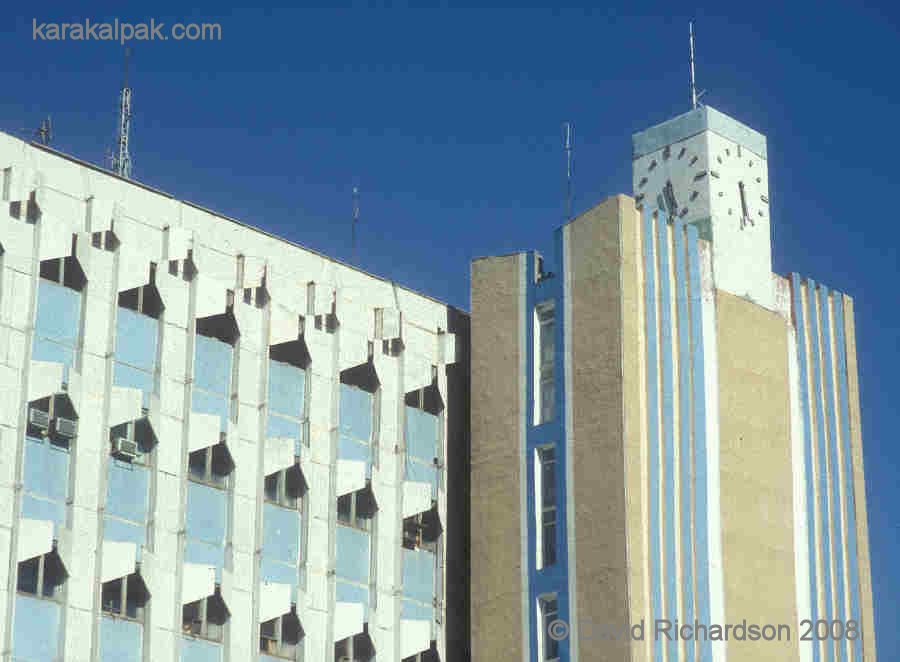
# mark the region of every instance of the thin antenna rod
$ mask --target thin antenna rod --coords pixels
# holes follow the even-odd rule
[[[359,185],[355,185],[352,190],[353,202],[353,217],[351,229],[352,253],[353,261],[356,262],[357,250],[356,227],[359,221],[360,201]]]
[[[569,121],[563,122],[563,148],[566,154],[567,163],[566,180],[566,218],[567,222],[571,218],[573,201],[574,150],[575,134],[574,124]]]
[[[51,118],[48,114],[47,120],[42,120],[40,128],[35,131],[41,143],[46,146],[49,146],[52,139],[52,125]]]
[[[129,150],[129,140],[131,116],[131,104],[132,92],[128,85],[128,58],[130,49],[126,47],[125,52],[123,85],[120,95],[119,112],[117,130],[116,146],[111,159],[112,170],[122,177],[131,178],[131,160]]]
[[[697,108],[697,97],[695,83],[694,52],[694,42],[693,23],[689,21],[690,43],[690,85],[692,106],[693,110]]]

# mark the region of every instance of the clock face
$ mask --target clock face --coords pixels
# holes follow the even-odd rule
[[[687,223],[716,217],[724,225],[732,225],[736,230],[747,231],[762,225],[760,221],[768,217],[767,178],[767,162],[748,150],[709,131],[635,160],[633,173],[636,201],[651,208],[663,210],[670,219],[681,218]]]
[[[768,220],[767,165],[765,160],[739,145],[719,139],[713,150],[710,168],[712,204],[713,214],[742,231],[752,231],[755,227],[760,227]]]
[[[708,216],[708,179],[706,171],[707,163],[702,136],[683,141],[641,158],[634,163],[634,188],[637,202],[663,210],[671,218],[682,218],[687,221]]]

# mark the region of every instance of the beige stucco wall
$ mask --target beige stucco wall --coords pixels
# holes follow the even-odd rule
[[[794,635],[790,642],[728,641],[728,662],[756,662],[763,659],[797,660],[799,656],[797,644],[792,509],[792,483],[786,323],[780,316],[749,301],[717,290],[716,302],[719,369],[721,508],[725,614],[727,623],[788,624]]]
[[[520,275],[525,253],[508,256],[473,261],[471,272],[472,368],[471,415],[471,641],[473,662],[491,662],[495,660],[521,660],[523,656],[521,559],[520,490],[520,433],[521,429],[519,324],[520,318]]]
[[[861,429],[858,366],[857,358],[853,301],[849,296],[843,296],[844,329],[846,342],[851,452],[852,461],[857,545],[857,557],[859,565],[859,580],[861,623],[863,638],[863,657],[866,662],[874,662],[876,658],[871,570],[870,560]]]
[[[568,260],[566,277],[571,287],[571,391],[568,395],[572,410],[571,446],[572,480],[571,490],[575,508],[575,531],[569,532],[576,545],[577,561],[574,578],[577,590],[577,619],[618,629],[628,622],[628,582],[625,472],[626,460],[623,442],[622,317],[622,224],[627,213],[632,226],[635,212],[633,199],[618,195],[597,205],[564,228]],[[627,640],[600,641],[586,637],[580,641],[578,659],[583,662],[631,659]],[[634,227],[629,229],[629,240],[633,242]],[[632,342],[628,351],[637,352]]]

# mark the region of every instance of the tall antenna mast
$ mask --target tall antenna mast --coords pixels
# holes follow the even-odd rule
[[[128,85],[128,62],[129,50],[126,46],[124,65],[124,79],[120,97],[116,144],[111,160],[112,170],[122,177],[131,178],[131,160],[129,150],[129,140],[131,117],[132,112],[131,107],[132,92]]]
[[[694,53],[694,44],[693,23],[689,21],[690,45],[690,85],[692,106],[693,110],[697,108],[697,96],[695,84]]]
[[[574,124],[569,121],[563,122],[563,148],[566,155],[567,162],[566,181],[566,218],[567,222],[571,218],[573,199],[573,190],[574,158],[574,149],[575,133]]]
[[[356,227],[359,220],[360,200],[360,193],[358,185],[354,185],[352,190],[353,204],[353,217],[351,230],[352,254],[354,262],[356,261],[356,257],[357,251],[356,246],[357,242],[356,237]]]

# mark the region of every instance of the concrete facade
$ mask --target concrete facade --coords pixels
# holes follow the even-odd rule
[[[221,216],[49,150],[0,134],[0,436],[0,553],[0,636],[3,659],[28,661],[363,660],[450,660],[466,634],[465,549],[465,507],[449,506],[468,480],[468,317],[446,305]]]
[[[525,662],[603,660],[670,662],[778,659],[808,662],[875,660],[852,299],[807,278],[772,274],[768,221],[734,218],[709,180],[711,168],[723,168],[715,180],[745,177],[749,167],[765,182],[765,137],[705,107],[635,136],[635,198],[615,195],[557,229],[553,264],[532,251],[472,262],[472,522],[485,535],[472,552],[472,660],[494,659],[500,651]],[[692,206],[671,203],[679,182],[704,182],[705,192],[689,197]],[[832,628],[828,640],[816,640],[814,628]],[[644,626],[629,639],[622,628]]]

